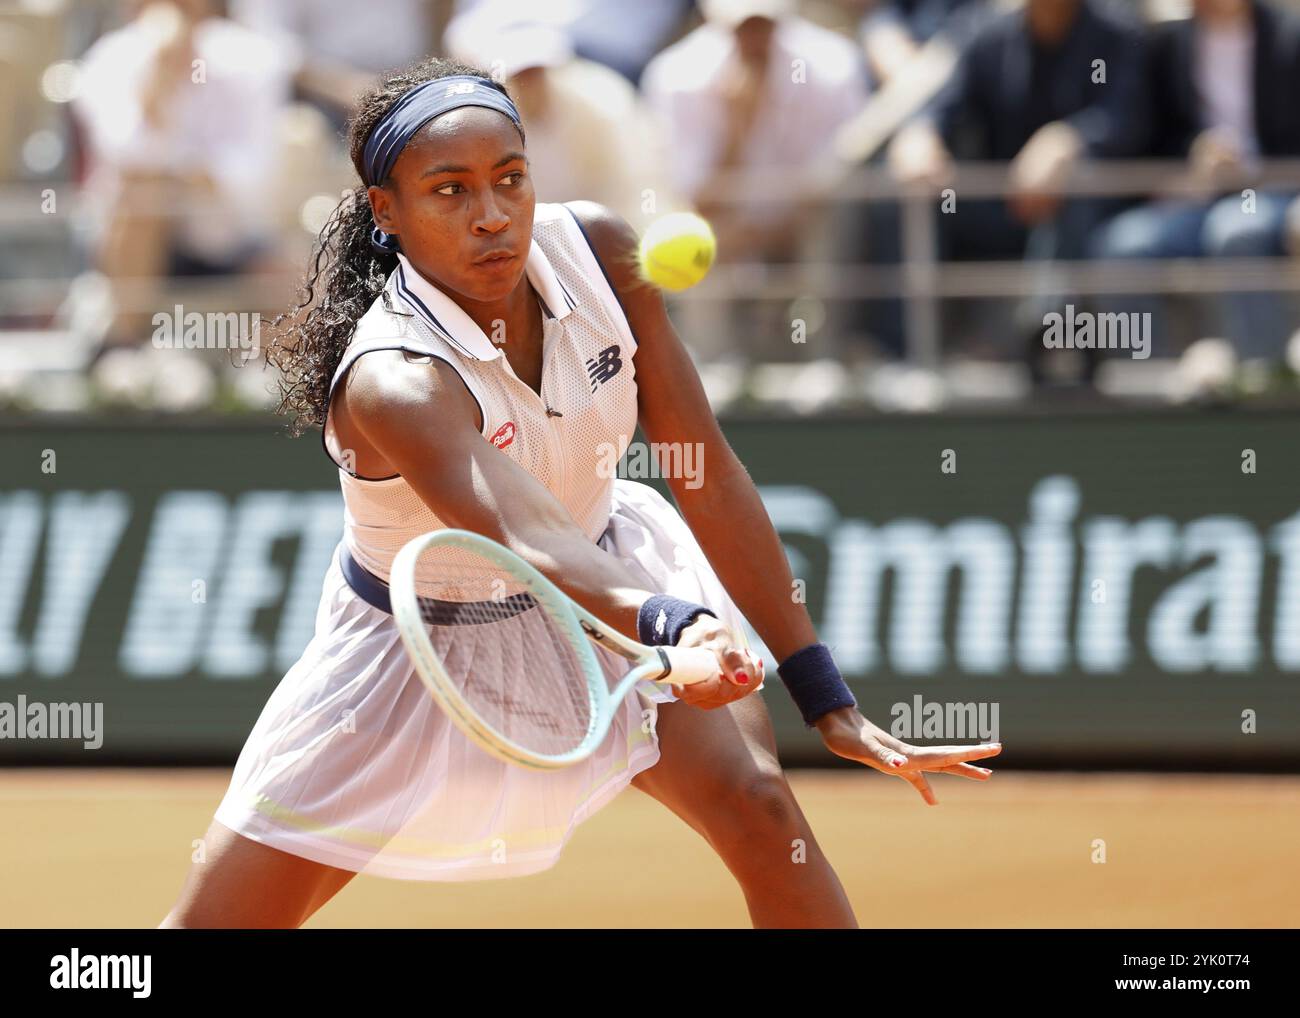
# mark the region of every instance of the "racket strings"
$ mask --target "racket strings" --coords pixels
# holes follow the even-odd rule
[[[513,576],[474,552],[456,549],[454,557],[439,553],[436,563],[418,562],[417,574],[428,578],[427,589],[458,593],[462,599],[420,598],[420,613],[430,627],[428,636],[465,704],[503,738],[534,753],[559,756],[580,746],[594,725],[596,707],[575,642],[585,640],[572,616],[556,617]]]
[[[420,614],[427,624],[446,626],[487,624],[504,620],[536,607],[538,602],[529,594],[522,592],[500,600],[487,602],[448,600],[425,597],[419,601]]]

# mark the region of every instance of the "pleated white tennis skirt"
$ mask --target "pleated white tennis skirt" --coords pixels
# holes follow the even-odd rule
[[[588,761],[557,771],[534,771],[501,762],[472,743],[441,712],[414,671],[391,617],[360,599],[343,580],[336,554],[325,578],[314,638],[272,693],[241,752],[215,819],[239,834],[281,850],[336,867],[395,879],[454,881],[522,876],[552,867],[575,828],[661,757],[655,727],[658,703],[675,700],[671,692],[647,681],[624,701],[604,742]],[[705,604],[744,640],[744,623],[684,521],[669,502],[647,485],[615,479],[611,520],[598,545],[620,558],[649,590]],[[497,666],[535,652],[507,620],[494,626],[462,626],[445,660],[474,667],[475,641],[492,640],[485,659]],[[627,661],[601,648],[593,648],[612,679],[627,673]]]

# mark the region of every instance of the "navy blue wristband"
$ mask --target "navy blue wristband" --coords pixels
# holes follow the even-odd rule
[[[814,643],[792,654],[778,667],[778,672],[808,727],[812,727],[818,719],[835,709],[856,706],[856,701],[835,664],[828,648],[823,643]]]
[[[649,645],[676,645],[682,632],[699,614],[707,614],[716,618],[716,614],[704,606],[666,595],[653,595],[642,604],[638,614],[637,626],[639,642]]]

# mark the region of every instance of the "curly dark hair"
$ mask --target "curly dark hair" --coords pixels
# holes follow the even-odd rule
[[[348,125],[347,142],[351,160],[361,182],[343,197],[318,236],[297,304],[270,323],[271,337],[267,347],[267,361],[279,370],[280,413],[291,415],[291,432],[297,437],[310,427],[323,427],[329,402],[330,384],[357,324],[382,291],[387,277],[398,266],[396,254],[381,254],[369,243],[374,224],[364,179],[364,147],[371,132],[388,110],[409,90],[428,81],[455,75],[491,76],[484,70],[464,63],[435,57],[414,64],[388,76],[360,98]],[[508,96],[506,88],[494,79],[493,86]]]

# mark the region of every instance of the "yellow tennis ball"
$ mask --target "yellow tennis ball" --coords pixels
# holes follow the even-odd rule
[[[695,213],[681,212],[663,216],[651,224],[642,237],[638,250],[639,267],[643,278],[673,292],[683,290],[699,283],[711,268],[716,252],[716,240],[708,221]]]

